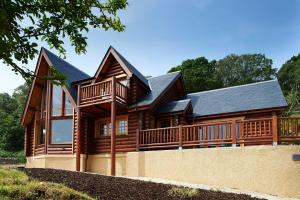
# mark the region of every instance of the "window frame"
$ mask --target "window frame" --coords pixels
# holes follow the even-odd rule
[[[128,127],[129,129],[128,122],[128,115],[122,115],[120,116],[116,116],[116,136],[127,136],[128,134]],[[111,133],[107,134],[100,135],[100,124],[111,124],[111,119],[110,117],[106,117],[104,118],[99,118],[95,120],[94,135],[95,138],[111,137]],[[122,120],[127,121],[126,133],[124,134],[119,134],[119,121],[121,121]]]
[[[74,112],[74,106],[71,101],[72,109],[73,109],[72,114],[66,115],[65,110],[66,97],[67,99],[68,97],[66,93],[63,88],[64,87],[60,87],[61,93],[61,104],[60,115],[53,115],[53,82],[50,86],[50,109],[49,130],[49,144],[52,145],[68,145],[73,143],[74,131],[74,118],[73,120]],[[53,143],[52,140],[52,122],[55,120],[72,120],[72,129],[71,134],[72,138],[70,142],[68,143]]]

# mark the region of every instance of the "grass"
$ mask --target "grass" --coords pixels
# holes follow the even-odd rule
[[[24,151],[13,152],[7,151],[0,149],[0,158],[16,158],[16,161],[19,163],[25,163],[26,159],[24,153]]]
[[[179,187],[173,186],[168,192],[169,195],[173,197],[188,198],[190,198],[198,195],[198,190],[196,189],[185,187]]]
[[[83,194],[60,184],[46,182],[42,182],[34,180],[29,179],[27,175],[24,173],[15,169],[6,168],[4,167],[0,167],[0,194],[1,200],[22,200],[37,199],[44,200],[48,199],[59,200],[61,199],[66,200],[92,200],[94,199],[85,194]]]

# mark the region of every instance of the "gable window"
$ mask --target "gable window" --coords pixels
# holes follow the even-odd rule
[[[73,123],[73,108],[70,99],[62,89],[61,87],[54,85],[52,87],[52,105],[51,126],[51,144],[68,144],[72,143]]]
[[[96,120],[95,127],[95,135],[96,137],[101,136],[107,136],[111,134],[111,130],[112,130],[110,118],[106,118],[104,119],[100,119]],[[119,135],[127,135],[128,133],[128,121],[127,116],[123,116],[121,117],[117,117],[116,124],[116,134]]]

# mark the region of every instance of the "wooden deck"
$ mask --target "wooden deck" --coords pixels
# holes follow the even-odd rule
[[[284,117],[280,118],[274,117],[253,120],[231,121],[211,123],[190,125],[182,125],[174,127],[141,130],[137,130],[137,150],[166,149],[202,147],[215,147],[238,146],[284,144],[289,144],[300,143],[300,118],[290,118]]]
[[[94,84],[87,85],[79,87],[79,102],[80,106],[92,105],[105,102],[111,102],[112,100],[113,82],[112,78],[107,79],[109,80],[98,82]],[[116,101],[123,104],[126,104],[127,100],[127,87],[121,84],[120,82],[116,81],[115,87],[116,91]]]

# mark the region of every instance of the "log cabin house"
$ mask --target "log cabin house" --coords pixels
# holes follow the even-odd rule
[[[93,165],[94,159],[102,156],[109,159],[102,161],[109,166],[110,170],[102,173],[116,175],[116,155],[121,155],[130,152],[190,148],[203,148],[257,145],[275,145],[299,141],[299,119],[288,119],[280,116],[287,105],[277,80],[273,80],[238,86],[188,94],[186,93],[181,72],[170,73],[156,77],[146,78],[119,53],[113,47],[109,47],[95,75],[91,77],[44,48],[41,49],[35,72],[36,77],[32,84],[22,119],[22,123],[25,128],[25,149],[28,167],[57,167],[82,171],[96,171],[97,167],[101,168],[101,161]],[[63,87],[52,84],[51,80],[42,78],[48,75],[50,66],[67,76],[67,84]],[[44,160],[48,158],[48,165]]]

